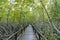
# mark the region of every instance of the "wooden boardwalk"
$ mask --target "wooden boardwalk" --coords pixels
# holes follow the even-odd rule
[[[19,36],[18,39],[19,40],[37,40],[37,39],[33,31],[33,29],[31,25],[29,25],[26,29],[24,33],[23,32],[23,36]]]

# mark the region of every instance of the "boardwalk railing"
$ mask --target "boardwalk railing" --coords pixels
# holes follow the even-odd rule
[[[28,25],[25,25],[27,26],[23,27],[16,32],[14,33],[5,40],[17,40],[18,36],[21,35],[22,35],[22,33],[25,29],[26,28],[27,28]]]
[[[43,34],[39,31],[37,29],[33,24],[32,26],[34,31],[37,38],[37,40],[43,40],[40,38],[44,38],[44,40],[47,40],[44,35],[41,35]]]

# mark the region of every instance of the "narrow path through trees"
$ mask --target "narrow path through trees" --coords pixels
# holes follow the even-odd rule
[[[24,33],[23,32],[23,36],[19,36],[18,40],[37,40],[37,39],[33,31],[33,29],[31,25],[29,25],[26,29]]]

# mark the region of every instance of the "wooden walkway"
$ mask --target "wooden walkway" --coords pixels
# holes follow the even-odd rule
[[[33,31],[33,29],[31,25],[29,25],[26,29],[22,36],[20,36],[19,35],[18,40],[37,40],[37,39]]]

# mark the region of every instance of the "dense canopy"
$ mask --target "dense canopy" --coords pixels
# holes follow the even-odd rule
[[[8,39],[8,37],[9,37],[23,27],[24,27],[29,24],[35,25],[33,26],[45,37],[40,38],[43,40],[45,40],[45,38],[48,40],[60,40],[60,0],[0,0],[0,35],[2,39]],[[13,40],[13,38],[11,39]]]

